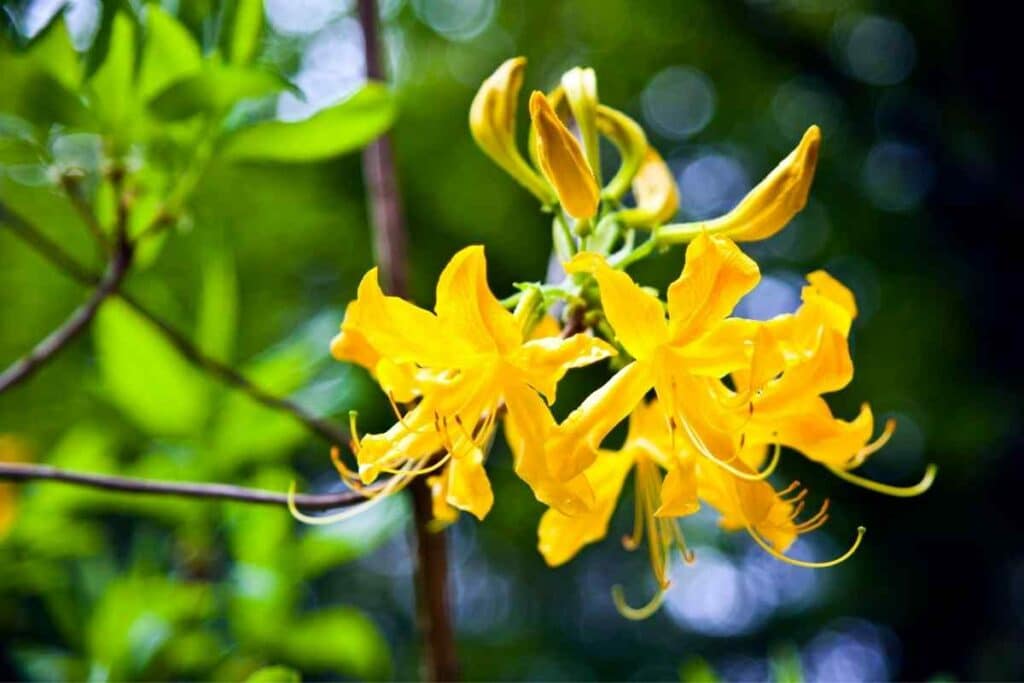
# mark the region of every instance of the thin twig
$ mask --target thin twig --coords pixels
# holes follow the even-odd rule
[[[119,290],[116,295],[134,311],[152,325],[185,359],[224,383],[233,386],[268,408],[290,415],[311,431],[333,445],[345,444],[348,437],[344,431],[327,421],[317,417],[290,400],[276,396],[254,384],[238,371],[204,353],[184,335],[154,313],[134,297]],[[96,285],[101,279],[19,215],[0,204],[0,221],[45,259],[83,285]]]
[[[287,506],[288,494],[264,490],[231,485],[165,481],[76,472],[45,465],[0,462],[0,480],[28,481],[33,480],[45,480],[110,491],[141,494],[216,499],[259,504]],[[350,506],[366,501],[366,497],[353,490],[326,494],[295,494],[294,499],[297,506],[312,511],[321,511]]]
[[[424,677],[433,681],[450,681],[460,678],[450,606],[447,559],[446,536],[443,531],[431,531],[430,524],[433,518],[431,492],[425,477],[419,476],[409,486],[413,500],[414,524],[417,548],[417,560],[415,573],[418,623],[422,640]],[[407,296],[406,232],[404,226],[393,154],[389,137],[385,135],[379,138],[363,151],[363,168],[374,231],[374,241],[377,260],[390,293],[396,296]],[[364,39],[364,52],[368,78],[385,81],[379,46],[380,35],[375,0],[359,0],[358,13]]]
[[[73,312],[64,323],[40,342],[27,354],[8,367],[0,376],[0,394],[27,379],[77,337],[94,317],[103,301],[117,291],[128,269],[131,259],[131,250],[127,243],[119,246],[107,271],[88,300]]]

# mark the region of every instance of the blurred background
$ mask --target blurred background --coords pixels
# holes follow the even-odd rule
[[[847,417],[864,401],[899,423],[893,441],[863,469],[882,482],[913,483],[930,461],[941,467],[934,489],[918,499],[892,499],[851,487],[794,457],[783,457],[782,471],[832,500],[833,518],[825,530],[799,541],[793,555],[819,558],[845,546],[857,523],[869,528],[860,552],[836,570],[810,571],[774,562],[742,534],[726,535],[703,513],[683,523],[699,562],[677,569],[665,607],[647,622],[629,623],[616,613],[608,589],[619,582],[635,596],[651,590],[645,558],[624,552],[617,538],[631,527],[628,494],[607,538],[561,569],[548,570],[535,548],[540,506],[515,476],[503,445],[488,460],[498,502],[484,525],[465,516],[450,530],[454,608],[464,675],[474,680],[696,679],[809,681],[1007,679],[1024,678],[1024,547],[1020,530],[1020,280],[1011,247],[1022,217],[1017,64],[1003,52],[1017,39],[1015,26],[984,3],[930,3],[854,0],[669,1],[384,0],[381,9],[387,55],[398,98],[394,138],[408,223],[414,296],[428,306],[438,271],[457,248],[485,243],[494,291],[507,296],[514,281],[543,278],[550,248],[549,224],[529,197],[474,147],[466,126],[469,104],[481,80],[510,55],[529,57],[525,89],[552,87],[565,68],[595,66],[602,100],[639,120],[678,177],[684,220],[712,217],[727,210],[789,151],[811,122],[824,130],[822,154],[810,204],[788,229],[764,243],[746,245],[765,273],[762,283],[741,305],[744,316],[767,317],[796,308],[803,273],[824,267],[853,287],[861,310],[853,335],[856,380],[833,403]],[[291,667],[308,680],[416,677],[407,501],[398,499],[334,528],[302,527],[283,510],[100,494],[54,484],[0,485],[0,679],[241,679],[269,663]],[[331,361],[326,348],[360,276],[373,263],[358,153],[322,160],[212,158],[199,177],[185,217],[144,256],[125,287],[215,355],[316,412],[339,418],[357,408],[367,429],[387,423],[388,407],[363,371]],[[132,312],[112,301],[82,338],[29,382],[0,395],[0,459],[32,460],[88,471],[247,484],[282,490],[295,478],[306,491],[338,487],[324,447],[292,423],[199,374]],[[81,260],[98,265],[88,234],[56,179],[66,167],[95,174],[108,148],[97,133],[119,140],[141,187],[164,187],[182,173],[170,143],[189,127],[158,101],[142,125],[128,113],[93,128],[54,70],[41,69],[30,48],[53,34],[60,0],[0,2],[0,198]],[[244,92],[225,120],[303,120],[355,93],[364,81],[362,39],[350,0],[266,0],[251,21],[250,46],[223,46],[237,7],[208,0],[163,0],[205,57],[242,49],[253,67],[282,74],[296,87],[271,94]],[[0,368],[22,355],[83,300],[84,290],[0,227]],[[116,10],[140,27],[151,3],[71,0],[63,15],[73,48],[97,63],[117,40]],[[681,267],[678,249],[638,267],[637,277],[662,287]],[[556,408],[563,413],[605,376],[597,369],[571,374]],[[111,202],[94,186],[98,211]]]

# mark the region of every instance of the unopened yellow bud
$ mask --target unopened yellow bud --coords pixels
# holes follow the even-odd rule
[[[517,100],[522,84],[526,60],[521,56],[506,61],[482,84],[471,105],[469,120],[471,133],[479,146],[488,156],[542,202],[548,205],[553,199],[550,189],[544,181],[525,161],[517,148],[515,138]]]
[[[601,175],[600,170],[599,142],[597,124],[598,95],[596,74],[592,68],[575,67],[562,76],[561,84],[581,137],[586,158],[599,184]]]
[[[769,238],[784,228],[795,215],[805,207],[814,176],[821,139],[820,128],[812,125],[805,133],[798,146],[727,214],[712,220],[666,226],[659,232],[659,239],[666,243],[688,242],[703,232],[726,235],[737,241],[755,241]]]
[[[618,149],[621,159],[619,169],[602,191],[605,196],[618,199],[625,194],[644,160],[648,146],[646,137],[641,126],[625,114],[605,105],[597,105],[597,122],[599,131],[613,142]]]
[[[632,181],[633,194],[636,200],[636,208],[622,210],[618,215],[623,223],[632,227],[651,227],[660,225],[674,217],[679,207],[679,194],[672,172],[656,150],[649,147],[642,164]]]
[[[567,213],[577,219],[588,219],[596,214],[599,201],[599,190],[591,169],[586,160],[578,142],[561,121],[542,92],[535,90],[530,99],[530,113],[537,136],[537,149],[539,165],[545,176],[554,188],[560,202]]]

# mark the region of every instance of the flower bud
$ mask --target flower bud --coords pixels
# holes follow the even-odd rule
[[[659,238],[665,243],[688,242],[703,232],[726,235],[737,241],[755,241],[769,238],[784,228],[795,215],[804,208],[814,176],[821,139],[820,128],[812,125],[805,133],[798,146],[727,214],[712,220],[666,226],[659,232]]]
[[[596,214],[599,201],[599,190],[591,169],[586,160],[578,142],[561,121],[542,92],[535,90],[530,99],[530,113],[537,136],[537,149],[539,165],[545,176],[554,188],[563,207],[568,214],[577,219],[588,219]]]
[[[516,57],[506,61],[482,84],[471,105],[469,120],[471,133],[479,146],[489,157],[542,202],[547,204],[554,200],[550,189],[541,177],[528,165],[519,152],[515,142],[516,106],[519,92],[521,88],[526,61],[524,57]]]
[[[593,69],[577,67],[565,73],[560,79],[567,101],[580,133],[586,158],[596,178],[600,183],[600,166],[599,143],[597,124],[597,115],[598,97],[596,76]]]

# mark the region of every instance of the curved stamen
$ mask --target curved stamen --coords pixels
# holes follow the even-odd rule
[[[660,607],[663,602],[667,587],[659,590],[649,602],[643,606],[638,608],[631,607],[626,601],[621,584],[617,584],[612,587],[612,595],[613,601],[618,612],[624,617],[630,620],[637,621],[646,619],[655,613]]]
[[[832,473],[850,483],[883,494],[896,497],[914,497],[922,494],[930,488],[935,479],[937,472],[937,466],[929,463],[922,478],[917,484],[903,487],[886,484],[874,481],[837,468],[827,467]]]
[[[681,423],[689,439],[699,453],[706,458],[735,476],[748,481],[762,481],[773,473],[779,461],[781,454],[781,447],[777,444],[769,464],[763,471],[753,474],[741,470],[714,455],[703,442],[689,423],[684,419]]]
[[[367,499],[367,501],[334,514],[319,516],[311,516],[299,511],[295,503],[296,485],[294,481],[289,486],[287,501],[288,510],[294,518],[306,524],[322,526],[340,522],[355,516],[374,506],[387,497],[388,491],[386,486],[376,495]]]
[[[415,467],[406,469],[400,468],[380,468],[380,472],[392,474],[401,474],[411,476],[418,476],[430,473],[438,469],[447,463],[452,456],[450,452],[446,452],[444,456],[432,463],[424,466],[418,465]],[[419,462],[429,461],[429,456]]]
[[[856,537],[850,548],[843,554],[831,560],[822,562],[812,562],[791,558],[776,549],[766,540],[760,537],[757,531],[748,524],[747,528],[748,532],[758,545],[775,558],[788,564],[806,568],[826,568],[838,565],[851,557],[859,547],[866,530],[863,526],[858,527]]]

